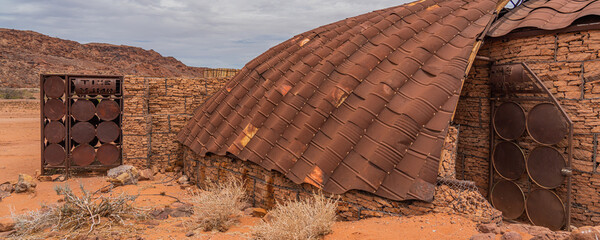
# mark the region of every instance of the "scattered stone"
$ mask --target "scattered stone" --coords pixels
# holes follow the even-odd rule
[[[9,182],[5,182],[5,183],[0,184],[0,191],[9,192],[7,193],[12,193],[14,190],[14,186],[13,184]]]
[[[477,228],[480,233],[492,233],[496,234],[500,233],[500,230],[496,223],[488,223],[486,224],[479,224],[478,223]]]
[[[176,173],[181,171],[183,169],[179,166],[175,166],[177,167],[174,167],[173,171],[176,172]]]
[[[150,212],[150,217],[151,215],[154,219],[163,220],[168,218],[170,213],[171,213],[172,209],[168,208],[158,208],[151,211]]]
[[[501,240],[522,240],[522,236],[519,233],[515,232],[506,232],[501,236]]]
[[[597,229],[593,227],[587,226],[586,226],[573,230],[570,234],[570,239],[573,240],[595,240],[600,239],[600,231]]]
[[[180,203],[176,205],[177,207],[174,207],[175,205],[174,203],[172,206],[174,209],[169,213],[169,216],[174,217],[188,217],[192,215],[193,215],[193,205],[189,204],[186,204]]]
[[[64,175],[53,175],[53,181],[56,182],[64,182],[66,180],[66,176]]]
[[[495,234],[491,233],[481,233],[474,235],[469,239],[472,240],[494,240],[495,238]]]
[[[185,236],[187,237],[191,237],[194,236],[195,233],[193,232],[189,232],[188,233],[187,232]]]
[[[53,180],[52,177],[53,176],[45,175],[41,175],[37,177],[37,180],[43,182],[48,182]]]
[[[154,174],[153,170],[149,169],[144,169],[139,172],[139,179],[137,179],[141,181],[148,180],[153,180],[154,178]]]
[[[180,184],[189,184],[189,179],[187,175],[183,175],[176,181]]]
[[[120,186],[120,185],[137,184],[138,179],[139,175],[138,171],[134,166],[130,165],[121,165],[123,166],[116,167],[109,170],[107,174],[108,179],[107,180],[115,185]]]
[[[9,220],[4,220],[0,222],[0,232],[6,232],[14,230],[15,224],[13,221]]]
[[[30,192],[32,192],[36,189],[34,188],[38,185],[34,182],[34,178],[32,176],[25,174],[19,174],[18,181],[14,188],[15,193]]]
[[[247,215],[255,217],[263,218],[268,213],[267,210],[266,210],[262,208],[256,208],[250,207],[252,208],[247,208],[244,210],[244,214]]]
[[[157,165],[153,165],[151,168],[153,175],[155,175],[159,173],[159,167]]]

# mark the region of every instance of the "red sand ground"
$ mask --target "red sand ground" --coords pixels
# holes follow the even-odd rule
[[[325,240],[342,239],[466,239],[477,233],[476,224],[464,217],[444,214],[431,214],[423,216],[375,218],[351,222],[339,222],[334,225],[332,234],[326,236]],[[18,173],[25,173],[33,176],[40,166],[40,135],[39,112],[34,102],[31,107],[20,107],[16,109],[12,103],[0,99],[0,183],[7,181],[16,181]],[[53,189],[56,184],[69,184],[75,192],[79,192],[79,184],[83,184],[86,189],[94,191],[108,185],[102,176],[72,178],[63,183],[57,182],[39,182],[35,193],[23,194],[14,194],[0,201],[0,221],[5,221],[9,219],[12,212],[17,214],[40,208],[41,204],[55,204],[59,199]],[[130,222],[131,225],[112,228],[108,238],[118,239],[142,237],[144,239],[177,239],[188,238],[184,235],[189,232],[182,223],[188,219],[184,218],[170,218],[166,220],[150,220],[143,222]],[[169,177],[162,175],[158,175],[155,181],[140,182],[137,186],[127,186],[115,188],[112,192],[105,194],[116,194],[123,192],[141,195],[136,201],[137,206],[147,208],[160,207],[172,204],[175,200],[168,195],[184,200],[189,196],[187,192],[172,182],[167,184],[161,182]],[[206,232],[197,232],[191,239],[246,239],[250,237],[251,227],[262,220],[252,217],[244,217],[239,224],[224,233]],[[160,196],[161,192],[168,196]],[[526,240],[531,237],[524,235]]]

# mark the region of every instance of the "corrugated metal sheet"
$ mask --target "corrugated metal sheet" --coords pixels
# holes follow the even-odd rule
[[[222,89],[208,100],[195,114],[178,136],[178,140],[199,154],[213,153],[221,155],[230,153],[242,159],[251,161],[267,169],[281,172],[296,183],[310,183],[332,193],[342,193],[352,189],[364,190],[394,200],[418,199],[432,201],[441,150],[448,126],[458,101],[462,83],[480,45],[477,39],[491,23],[498,8],[495,0],[425,0],[373,12],[326,25],[299,35],[274,47],[250,62]]]
[[[555,30],[565,28],[572,24],[576,20],[583,17],[591,15],[600,15],[600,1],[588,0],[530,0],[516,7],[496,21],[490,29],[487,36],[496,37],[503,36],[516,29],[529,27],[547,30]]]

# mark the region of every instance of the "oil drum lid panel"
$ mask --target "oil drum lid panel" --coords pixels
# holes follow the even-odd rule
[[[512,102],[505,102],[500,105],[496,110],[494,114],[493,124],[495,132],[502,138],[508,140],[512,140],[516,139],[521,136],[524,132],[526,128],[526,117],[523,108],[519,104]]]
[[[83,144],[74,148],[71,153],[73,162],[77,165],[80,166],[85,166],[89,165],[95,160],[95,156],[96,154],[94,148],[88,144]]]
[[[44,157],[44,162],[49,165],[52,166],[58,166],[62,164],[66,158],[66,152],[64,148],[64,147],[58,144],[51,144],[47,146],[46,146],[43,153]]]
[[[96,109],[94,105],[91,101],[87,100],[81,100],[78,100],[71,105],[71,112],[74,118],[79,121],[88,121],[94,117],[95,115]]]
[[[96,108],[97,113],[99,118],[106,121],[111,121],[115,119],[119,116],[120,112],[120,107],[118,103],[112,100],[103,100],[99,102]]]
[[[502,177],[509,180],[514,180],[519,179],[524,172],[526,168],[525,159],[523,152],[520,147],[516,144],[508,141],[504,141],[497,144],[494,149],[492,158],[494,170]]]
[[[97,133],[98,139],[102,142],[113,142],[117,140],[120,135],[120,129],[117,124],[111,121],[107,121],[100,123],[97,128]]]
[[[57,99],[50,99],[45,103],[44,110],[44,116],[51,120],[58,120],[62,119],[66,112],[66,107],[64,103],[61,100]]]
[[[87,122],[77,122],[71,129],[71,135],[72,139],[78,143],[88,143],[94,139],[96,134],[95,128],[94,127],[91,123]]]
[[[45,79],[43,89],[44,87],[44,92],[47,97],[53,98],[57,98],[62,97],[65,91],[65,81],[60,77],[56,76],[52,76]]]
[[[58,143],[64,140],[66,135],[66,129],[62,122],[56,121],[50,121],[44,128],[44,135],[48,142],[53,143]]]
[[[529,112],[527,118],[527,129],[532,138],[539,143],[551,145],[559,143],[565,137],[568,132],[568,128],[567,123],[557,107],[550,103],[540,103],[532,108]]]
[[[533,224],[550,228],[552,230],[558,230],[564,226],[566,214],[564,206],[562,201],[553,191],[545,189],[536,189],[529,193],[526,203],[526,210],[528,218]]]
[[[500,180],[502,181],[497,182],[492,189],[491,196],[492,205],[497,209],[501,211],[504,218],[509,219],[515,219],[519,217],[523,214],[525,207],[525,198],[522,191],[520,187],[513,182],[505,180]]]
[[[532,150],[529,155],[527,161],[527,171],[532,180],[538,185],[544,188],[555,188],[559,186],[564,182],[565,177],[560,171],[567,166],[566,165],[563,155],[554,148],[545,146],[540,146]]]
[[[120,159],[120,153],[121,153],[118,147],[112,144],[104,144],[98,148],[97,153],[97,158],[100,163],[104,165],[113,165],[118,164],[118,160]]]

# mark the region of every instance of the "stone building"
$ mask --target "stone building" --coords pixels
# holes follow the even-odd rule
[[[498,222],[502,217],[527,221],[556,229],[571,225],[600,224],[600,179],[597,171],[598,136],[600,132],[600,77],[595,69],[600,51],[599,3],[587,1],[531,0],[511,9],[503,9],[507,1],[482,0],[472,1],[424,0],[353,17],[300,34],[274,47],[250,62],[235,77],[190,79],[126,77],[124,89],[124,162],[142,166],[158,165],[167,168],[183,160],[184,170],[199,186],[206,181],[235,177],[245,180],[253,205],[270,208],[280,201],[305,197],[320,189],[340,197],[339,215],[346,220],[370,216],[418,214],[428,212],[449,212],[463,214],[483,222]],[[556,127],[544,130],[546,122]]]

